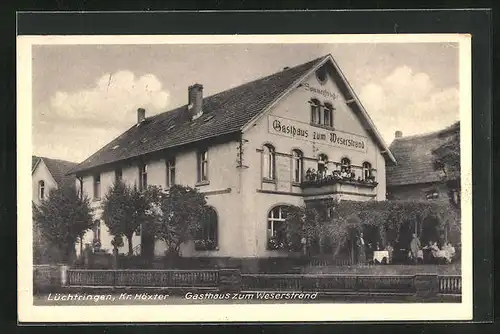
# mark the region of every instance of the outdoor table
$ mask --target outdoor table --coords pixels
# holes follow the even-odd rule
[[[374,262],[377,261],[380,263],[382,263],[382,261],[385,257],[388,264],[389,262],[389,252],[384,250],[385,251],[374,251],[373,256],[373,260]]]

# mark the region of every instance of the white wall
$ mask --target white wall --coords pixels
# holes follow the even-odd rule
[[[44,198],[47,199],[51,189],[57,189],[57,184],[48,169],[43,160],[41,159],[32,174],[32,199],[35,204],[38,205],[40,204],[39,191],[39,182],[43,180],[45,185]]]

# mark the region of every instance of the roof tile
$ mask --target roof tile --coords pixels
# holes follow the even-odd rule
[[[324,56],[303,64],[213,95],[203,99],[203,115],[194,121],[190,121],[187,117],[187,105],[148,118],[140,126],[135,125],[103,147],[72,170],[72,173],[88,170],[98,166],[150,153],[239,131],[251,120],[271,104],[293,84],[307,73],[328,56]]]
[[[390,149],[397,161],[397,165],[386,165],[387,186],[395,186],[435,182],[441,181],[439,172],[434,169],[434,163],[436,156],[432,153],[449,141],[450,137],[456,129],[458,122],[445,129],[435,132],[422,135],[404,137],[395,139],[390,145]]]

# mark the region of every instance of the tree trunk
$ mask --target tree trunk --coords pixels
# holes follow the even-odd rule
[[[126,236],[128,243],[128,255],[131,256],[133,255],[133,251],[132,238],[133,234],[131,234]]]

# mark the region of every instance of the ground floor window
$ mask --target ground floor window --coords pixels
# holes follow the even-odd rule
[[[286,218],[286,206],[276,206],[269,212],[267,222],[268,245],[268,249],[272,250],[283,249],[286,243],[286,228],[285,224]]]
[[[208,208],[203,220],[202,220],[200,228],[197,233],[197,237],[195,241],[195,250],[216,250],[218,245],[218,217],[214,208]]]

